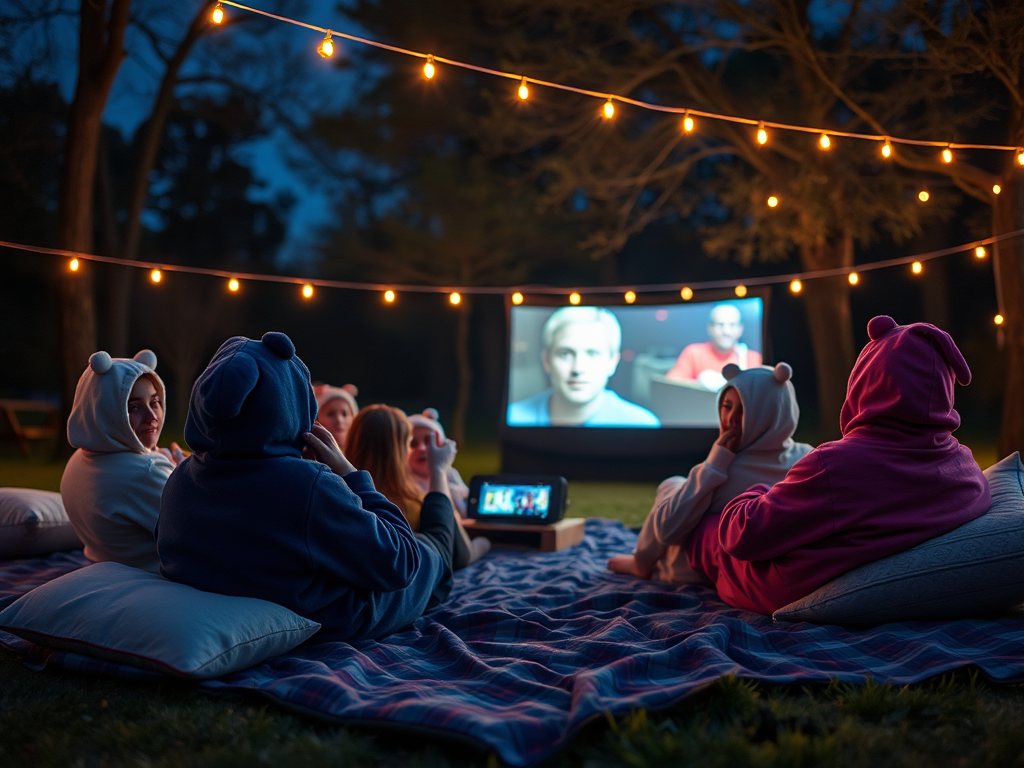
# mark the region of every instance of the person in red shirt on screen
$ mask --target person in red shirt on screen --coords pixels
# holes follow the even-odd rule
[[[741,313],[734,304],[718,304],[712,308],[707,326],[709,341],[689,344],[682,351],[673,368],[667,372],[666,378],[678,381],[695,382],[709,390],[716,391],[726,383],[720,372],[726,364],[733,363],[743,370],[762,366],[762,354],[750,349],[741,340],[744,330]]]

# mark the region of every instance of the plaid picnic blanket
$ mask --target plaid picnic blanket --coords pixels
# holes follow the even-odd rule
[[[664,709],[726,674],[770,682],[843,680],[909,683],[973,664],[993,681],[1024,681],[1024,618],[937,623],[904,623],[863,630],[805,624],[775,624],[769,618],[727,607],[711,589],[672,586],[611,574],[604,566],[610,555],[632,551],[637,535],[617,523],[591,519],[583,544],[559,553],[495,552],[457,575],[452,599],[408,629],[379,642],[310,644],[233,675],[199,684],[209,691],[257,692],[287,707],[332,721],[389,725],[450,736],[492,749],[509,765],[535,764],[563,748],[582,725],[608,712],[619,715],[638,708]],[[29,587],[85,564],[81,554],[62,554],[43,560],[0,563],[0,609]],[[148,677],[157,675],[65,653],[43,653],[19,639],[0,633],[0,644],[26,656],[34,666],[53,665],[91,672]]]

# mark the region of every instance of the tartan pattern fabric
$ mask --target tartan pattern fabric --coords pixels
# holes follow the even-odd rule
[[[638,708],[664,709],[727,674],[769,682],[863,681],[867,678],[904,685],[965,666],[975,666],[994,682],[1024,681],[1024,618],[1017,616],[971,621],[894,623],[863,631],[801,623],[773,623],[770,618],[726,607],[710,589],[642,581],[610,573],[605,567],[608,556],[632,551],[637,535],[617,523],[590,519],[584,543],[560,553],[517,553],[497,551],[457,575],[452,598],[409,628],[378,642],[308,644],[250,669],[199,685],[209,691],[256,692],[289,708],[331,721],[391,725],[469,741],[491,750],[512,766],[532,765],[551,756],[568,743],[582,725],[609,712],[617,716]],[[86,563],[81,554],[59,554],[43,560],[0,563],[0,608],[36,585]],[[149,678],[159,675],[66,653],[48,652],[0,632],[0,644],[22,655],[32,667],[54,665],[86,672]]]

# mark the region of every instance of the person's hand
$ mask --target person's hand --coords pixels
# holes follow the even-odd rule
[[[619,555],[611,558],[608,562],[607,566],[611,571],[622,574],[635,576],[641,578],[648,578],[650,574],[642,573],[634,555]]]
[[[699,373],[697,377],[697,382],[706,389],[710,391],[717,391],[725,385],[726,380],[721,373],[712,369],[708,369]]]
[[[155,450],[163,455],[171,461],[176,466],[180,464],[189,454],[184,453],[176,442],[172,442],[169,448],[156,447]]]
[[[314,423],[311,432],[304,433],[303,437],[307,443],[307,447],[302,450],[304,458],[320,462],[327,465],[335,475],[344,476],[356,470],[344,455],[330,431],[318,423]]]
[[[427,465],[431,473],[440,473],[446,475],[454,460],[457,454],[457,444],[452,440],[446,438],[442,444],[440,441],[440,435],[437,435],[435,440],[429,440],[427,443]]]
[[[740,427],[734,427],[722,430],[720,435],[715,444],[734,453],[735,453],[742,435],[742,431]]]

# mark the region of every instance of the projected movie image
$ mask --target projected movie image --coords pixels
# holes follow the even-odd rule
[[[493,485],[485,483],[481,486],[478,515],[490,515],[536,517],[543,517],[547,515],[550,499],[550,487],[538,485]]]
[[[559,426],[639,428],[717,427],[716,396],[725,382],[720,370],[730,362],[744,369],[762,365],[763,303],[759,297],[724,301],[661,306],[607,307],[584,306],[566,307],[512,306],[507,425],[511,427]]]

